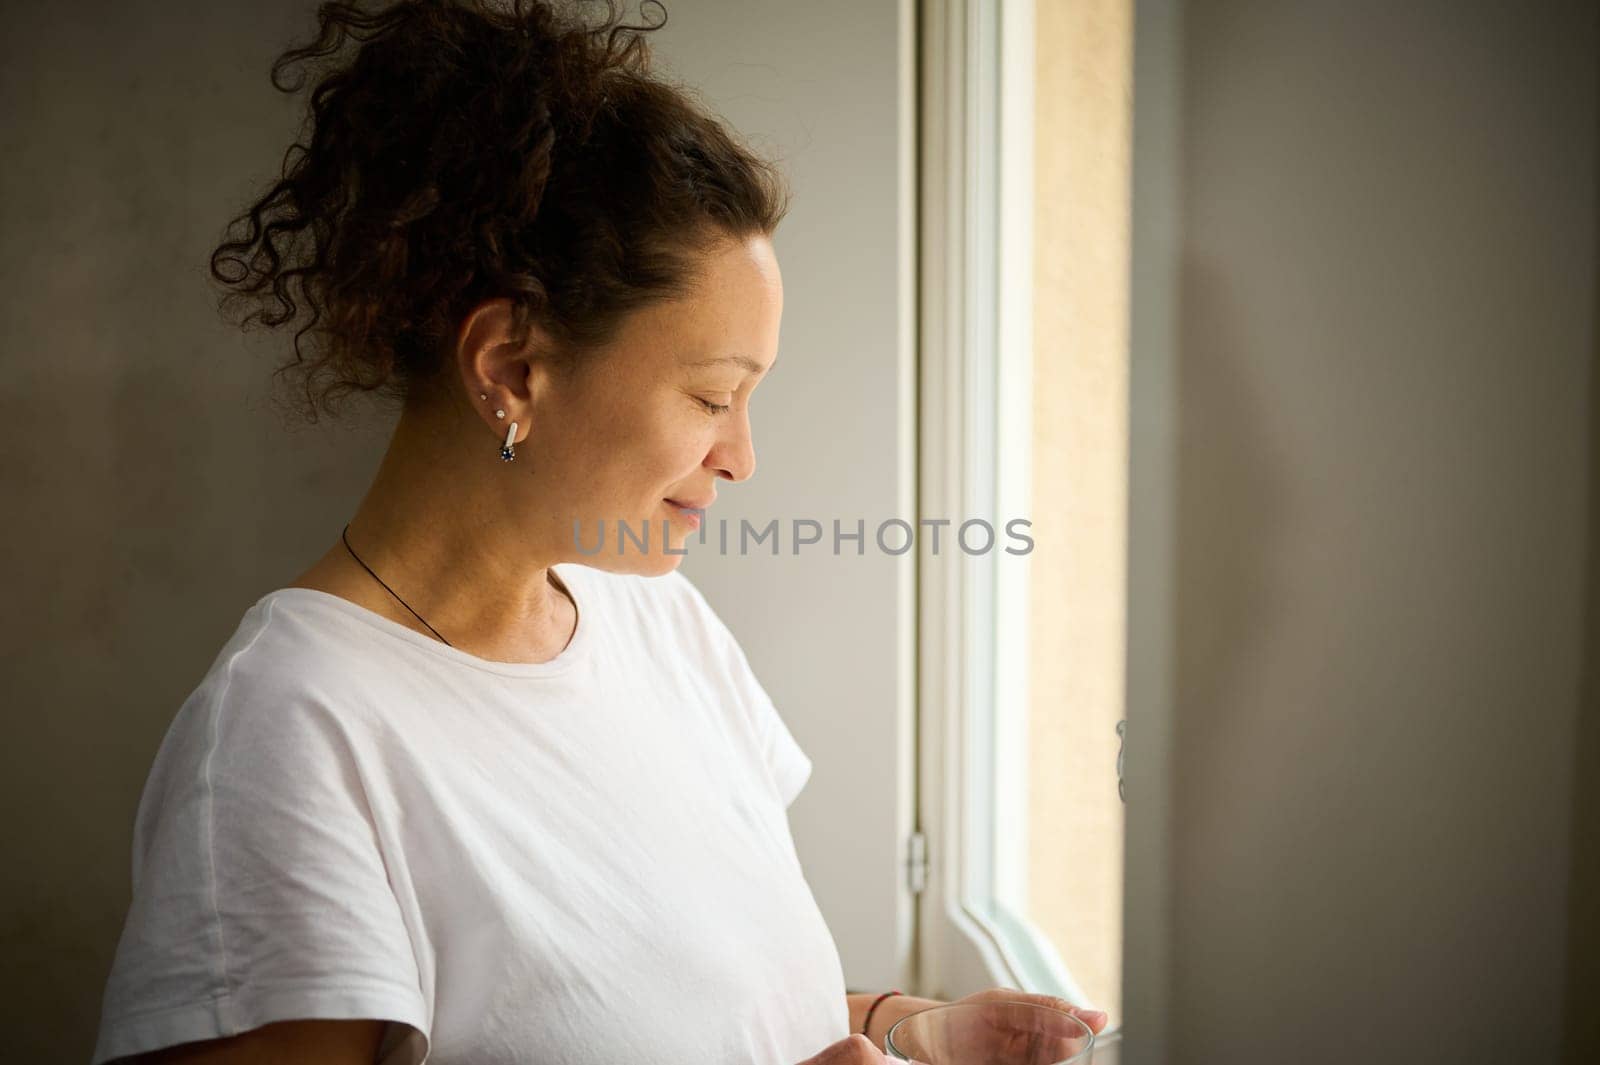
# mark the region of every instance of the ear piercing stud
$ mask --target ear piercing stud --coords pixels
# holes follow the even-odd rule
[[[509,425],[505,440],[499,452],[500,457],[505,461],[514,461],[514,438],[519,424],[514,421]],[[506,415],[505,409],[496,409],[495,414],[498,419],[504,419]],[[480,399],[485,400],[489,398],[487,394],[480,393]]]

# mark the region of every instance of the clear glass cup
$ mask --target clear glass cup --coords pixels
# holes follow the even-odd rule
[[[890,1028],[884,1042],[889,1059],[937,1065],[1090,1065],[1095,1039],[1088,1025],[1071,1014],[1044,1006],[1019,1002],[998,1001],[975,1003],[954,1003],[934,1007],[907,1015]]]

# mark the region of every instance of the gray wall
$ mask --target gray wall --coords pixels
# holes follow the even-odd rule
[[[308,428],[280,424],[265,398],[285,337],[240,338],[215,316],[205,262],[227,219],[274,171],[300,120],[299,102],[271,90],[266,70],[281,47],[314,29],[312,0],[279,3],[134,0],[128,3],[0,5],[0,353],[0,465],[13,506],[0,531],[10,594],[0,629],[9,738],[0,762],[8,875],[0,886],[1,996],[7,1058],[47,1063],[88,1058],[104,979],[128,901],[131,818],[164,728],[252,600],[285,582],[325,551],[365,490],[388,438],[386,417]],[[899,289],[902,13],[896,4],[668,1],[669,25],[656,38],[662,63],[788,167],[798,198],[777,243],[787,289],[782,365],[755,400],[759,475],[723,494],[725,516],[876,514],[896,498],[901,425],[892,401],[902,339]],[[684,565],[735,630],[818,771],[791,812],[799,851],[854,984],[886,986],[897,979],[896,776],[885,768],[903,692],[895,657],[899,566],[892,558],[834,567],[827,581],[804,561],[709,558]]]
[[[0,7],[0,159],[0,351],[0,463],[12,507],[0,530],[9,606],[0,622],[8,732],[0,781],[8,872],[0,891],[6,965],[0,977],[8,1058],[45,1062],[85,1061],[92,1046],[101,990],[127,904],[133,808],[163,731],[251,600],[324,551],[376,465],[385,437],[370,430],[289,433],[262,405],[271,352],[249,353],[216,317],[203,278],[207,253],[251,178],[266,177],[293,132],[297,116],[266,83],[267,48],[290,24],[290,5],[164,2]]]
[[[1572,848],[1567,911],[1568,921],[1562,1052],[1562,1065],[1585,1065],[1600,1059],[1600,1009],[1594,1009],[1594,989],[1600,986],[1600,775],[1594,771],[1600,766],[1600,552],[1594,544],[1600,537],[1600,391],[1600,329],[1596,330],[1590,381],[1590,429],[1588,511],[1589,539],[1585,620],[1585,657],[1578,712],[1577,733],[1571,757],[1575,773],[1573,811],[1570,838]],[[1596,306],[1600,308],[1600,275],[1596,275]]]
[[[1573,817],[1570,831],[1572,868],[1567,906],[1569,920],[1562,1053],[1562,1065],[1585,1065],[1600,1059],[1600,1011],[1594,1008],[1594,989],[1600,986],[1600,775],[1594,771],[1600,766],[1600,549],[1596,545],[1600,538],[1600,327],[1597,323],[1592,339],[1594,356],[1588,385],[1590,398],[1587,585],[1585,619],[1585,655],[1579,705],[1576,741],[1573,746],[1574,786]],[[1600,309],[1600,272],[1595,275],[1595,306]],[[1600,217],[1596,217],[1597,244],[1600,248]]]
[[[1166,831],[1168,865],[1152,860],[1150,840],[1130,841],[1130,939],[1153,914],[1165,942],[1130,945],[1130,1062],[1555,1062],[1559,1054],[1569,909],[1592,913],[1597,898],[1570,894],[1585,580],[1596,532],[1590,507],[1596,330],[1597,28],[1593,4],[1345,1],[1295,4],[1219,0],[1187,5],[1141,3],[1141,32],[1170,40],[1174,114],[1139,110],[1150,131],[1175,120],[1176,154],[1147,139],[1135,164],[1169,169],[1170,188],[1146,172],[1135,210],[1176,207],[1170,248],[1145,229],[1134,276],[1148,282],[1172,255],[1175,330],[1165,337],[1136,318],[1161,303],[1135,303],[1136,354],[1171,368],[1168,381],[1135,375],[1134,401],[1170,402],[1171,466],[1150,460],[1164,427],[1135,428],[1147,474],[1171,473],[1171,612],[1137,624],[1170,627],[1170,734],[1149,744],[1168,765],[1164,826],[1130,797],[1130,832]],[[1164,1054],[1140,1045],[1140,1025],[1164,1025]],[[1141,630],[1133,646],[1160,651],[1160,635]],[[1136,881],[1147,870],[1164,878],[1157,890]]]

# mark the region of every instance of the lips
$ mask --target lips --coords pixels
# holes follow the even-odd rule
[[[706,509],[715,502],[715,497],[700,501],[695,501],[676,499],[668,499],[665,501],[684,509]]]

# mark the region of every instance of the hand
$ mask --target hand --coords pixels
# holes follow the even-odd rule
[[[1017,1009],[1015,1005],[1041,1006],[1067,1014],[1079,1020],[1097,1035],[1109,1021],[1105,1012],[1077,1006],[1054,996],[1027,993],[1011,988],[989,989],[946,1003],[925,999],[894,997],[884,1000],[872,1022],[876,1029],[879,1015],[889,1011],[884,1023],[890,1027],[905,1016],[945,1004],[979,1005],[987,1008],[974,1011],[976,1024],[958,1024],[940,1039],[940,1051],[954,1061],[990,1060],[995,1054],[1006,1060],[1059,1060],[1083,1049],[1081,1029]],[[838,1058],[838,1064],[863,1060],[876,1064],[877,1059]],[[835,1059],[818,1058],[814,1065],[835,1065]]]
[[[1091,1031],[1097,1034],[1104,1029],[1108,1021],[1108,1015],[1102,1011],[1076,1006],[1063,999],[1048,995],[1027,993],[1011,988],[995,988],[975,993],[953,1001],[961,1003],[1014,1002],[1044,1006],[1072,1014],[1090,1027]]]
[[[797,1065],[886,1065],[889,1059],[864,1035],[856,1033],[827,1047],[817,1055],[802,1062]],[[912,1062],[911,1065],[924,1065],[919,1062]]]

